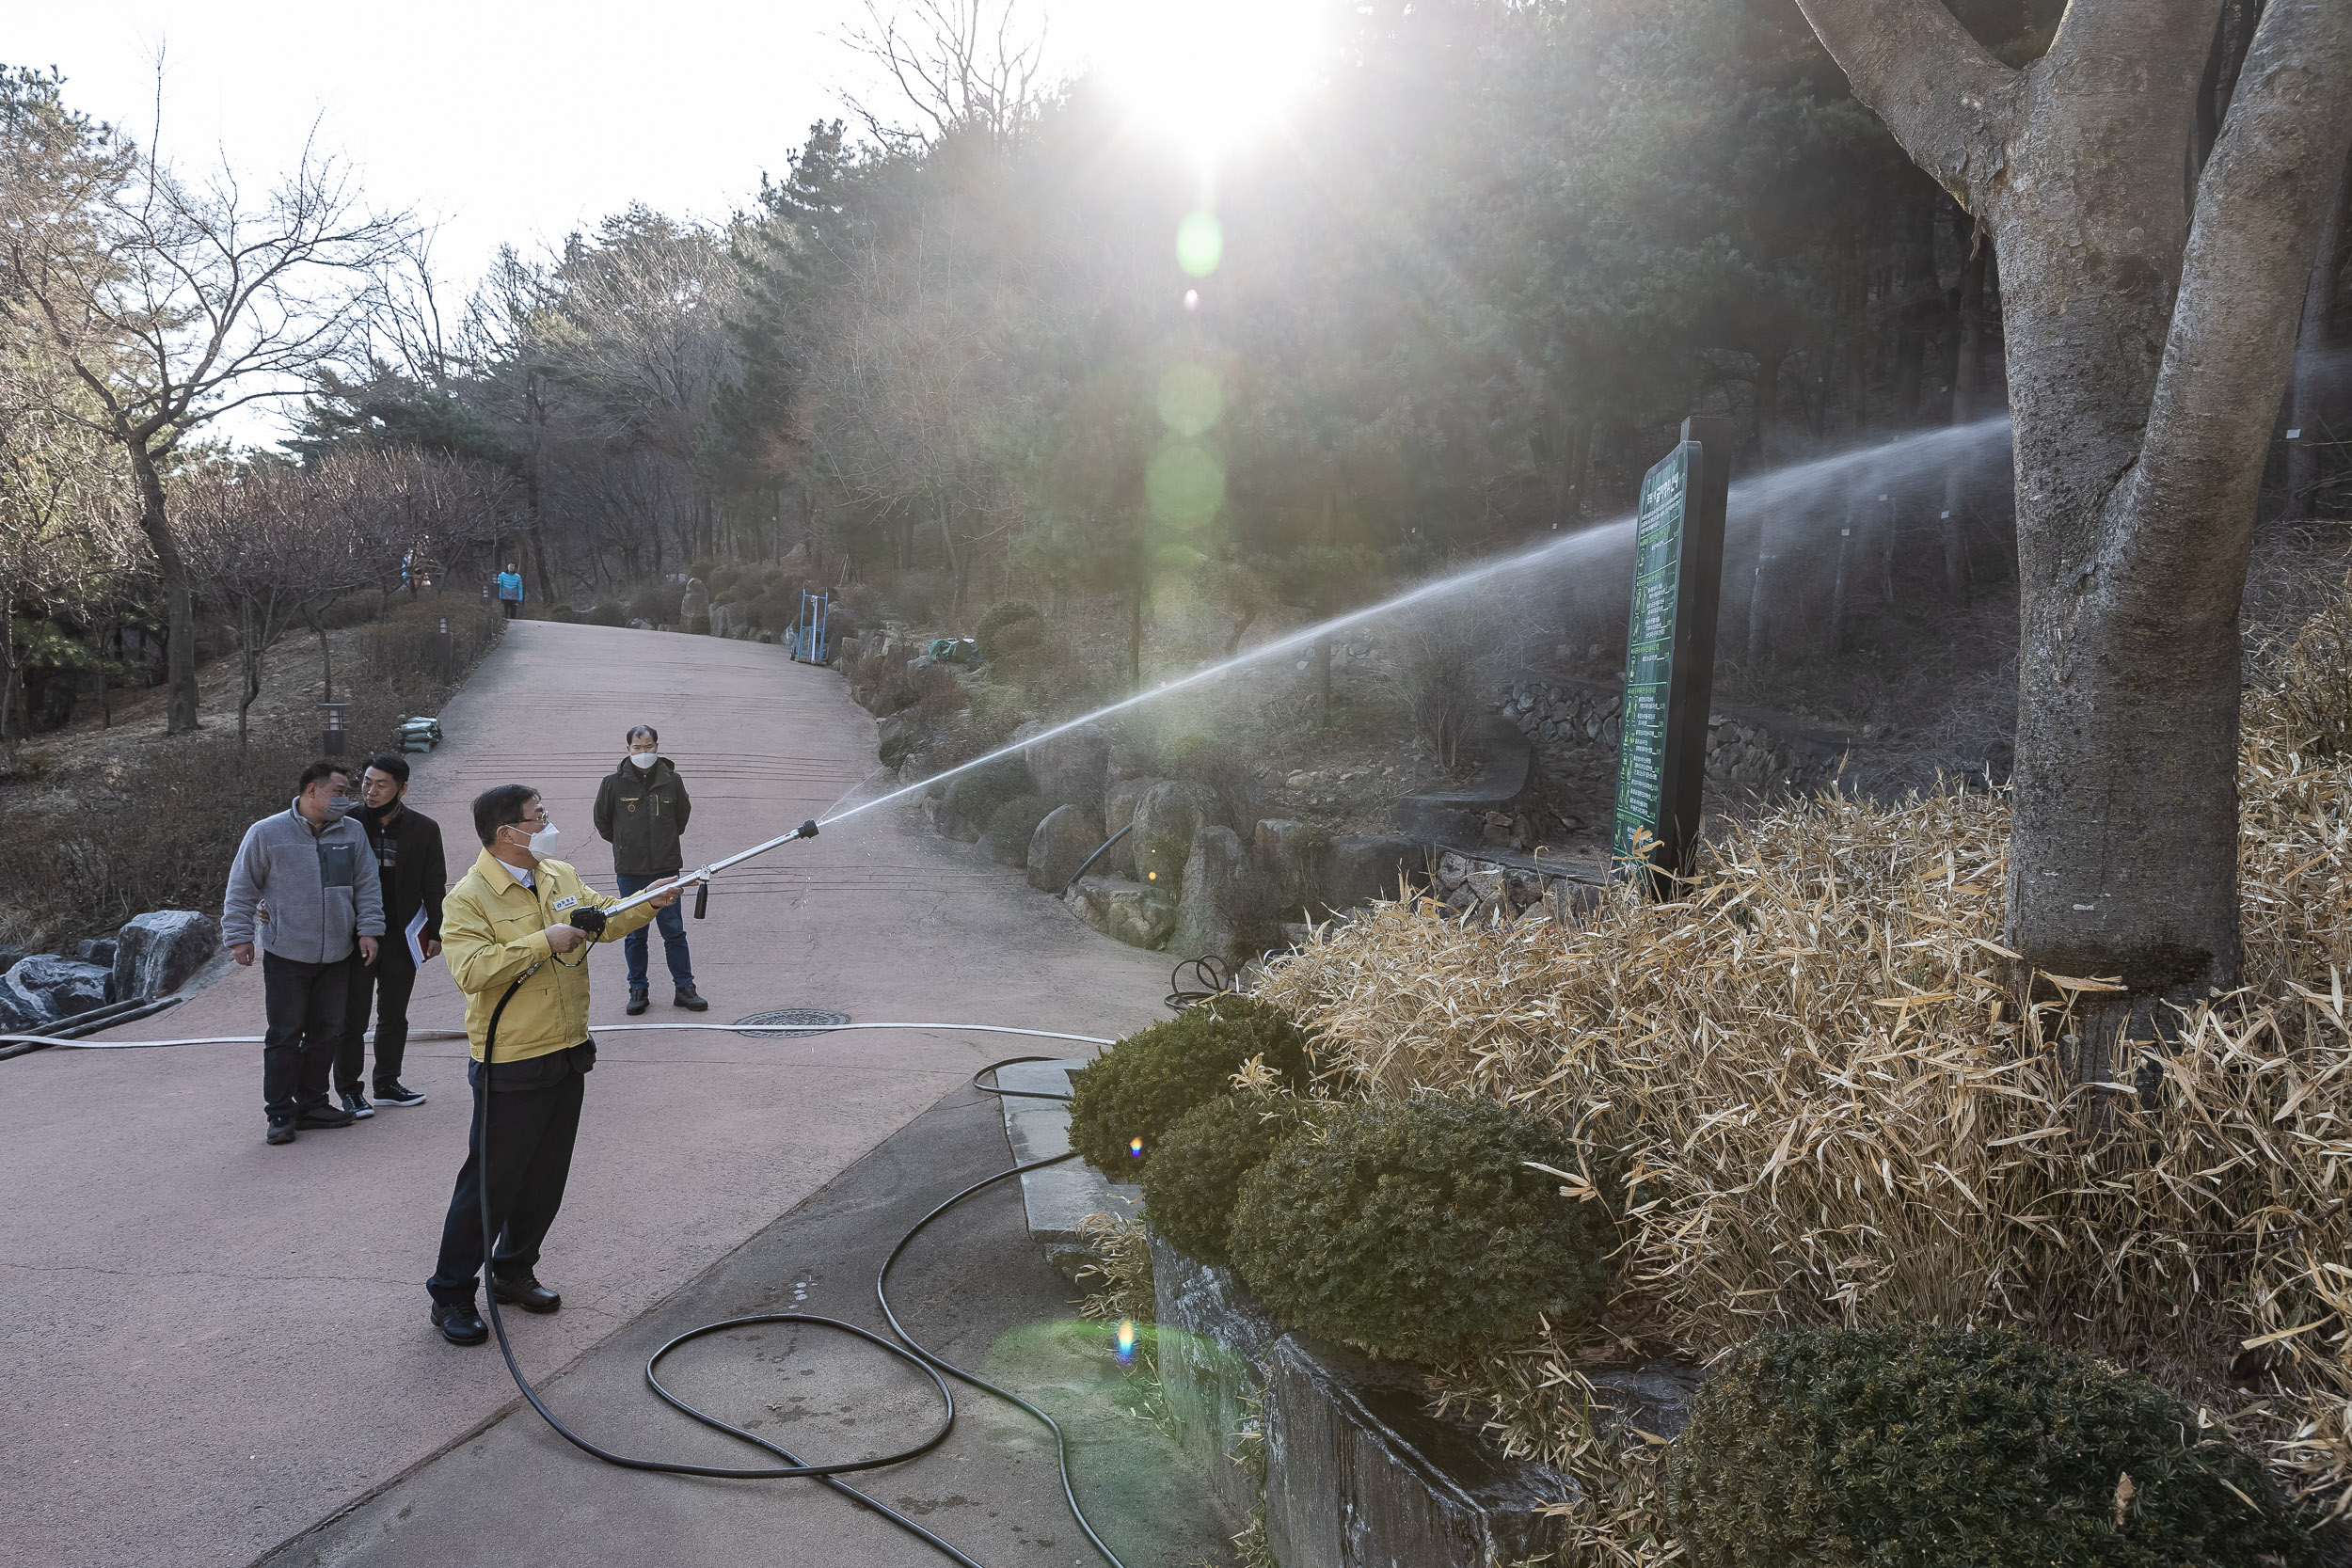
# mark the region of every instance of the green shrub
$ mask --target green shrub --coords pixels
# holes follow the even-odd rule
[[[618,627],[626,626],[628,616],[625,607],[615,602],[607,601],[594,606],[579,617],[585,624],[610,627]]]
[[[980,841],[985,851],[999,863],[1010,866],[1025,865],[1030,841],[1050,806],[1035,794],[1024,792],[1001,802],[990,816]]]
[[[1027,700],[1025,691],[1018,686],[993,684],[982,686],[973,693],[968,710],[975,727],[993,741],[1002,742],[1024,721]]]
[[[917,736],[911,728],[896,734],[881,744],[878,756],[883,766],[895,771],[902,766],[917,746]]]
[[[2258,1464],[2217,1436],[2202,1435],[2198,1415],[2149,1380],[2016,1332],[1901,1327],[1865,1332],[1809,1329],[1770,1333],[1740,1347],[1712,1373],[1671,1454],[1669,1516],[1697,1568],[2211,1568],[2316,1562],[2312,1543],[2274,1500]]]
[[[1041,611],[1033,604],[1020,599],[998,602],[983,613],[975,634],[984,659],[994,659],[1004,651],[997,643],[997,635],[1007,627],[1021,622],[1041,620]]]
[[[1373,1101],[1342,1107],[1331,1115],[1320,1138],[1291,1140],[1242,1181],[1229,1239],[1232,1264],[1277,1319],[1390,1357],[1439,1359],[1525,1338],[1551,1319],[1598,1305],[1607,1291],[1615,1231],[1602,1204],[1563,1196],[1558,1180],[1524,1162],[1575,1171],[1579,1152],[1563,1129],[1536,1114],[1478,1096]]]
[[[1240,1182],[1327,1104],[1285,1096],[1240,1093],[1212,1099],[1186,1111],[1168,1130],[1141,1174],[1148,1220],[1155,1231],[1179,1251],[1204,1263],[1222,1265],[1228,1261],[1228,1239]]]
[[[1306,1037],[1285,1013],[1247,997],[1226,994],[1129,1036],[1073,1076],[1071,1139],[1080,1156],[1115,1180],[1131,1180],[1171,1126],[1194,1106],[1232,1093],[1231,1077],[1251,1059],[1259,1056],[1296,1092],[1306,1089],[1311,1070]]]
[[[1030,791],[1031,784],[1025,766],[1018,757],[1007,757],[975,768],[951,779],[946,785],[945,803],[950,815],[976,829],[985,830],[1003,802]]]
[[[992,641],[999,657],[1008,657],[1037,648],[1047,637],[1042,619],[1029,618],[1011,622],[996,629]]]

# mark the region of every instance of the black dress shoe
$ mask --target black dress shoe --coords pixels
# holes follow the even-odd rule
[[[316,1130],[339,1128],[350,1125],[358,1119],[353,1112],[329,1104],[323,1104],[300,1112],[294,1121],[294,1127],[305,1130]]]
[[[264,1141],[270,1145],[280,1145],[295,1141],[297,1134],[295,1120],[292,1117],[271,1118]]]
[[[512,1280],[499,1278],[493,1275],[492,1290],[496,1300],[501,1304],[520,1306],[524,1310],[536,1314],[548,1314],[559,1310],[562,1299],[559,1293],[545,1287],[530,1275]]]
[[[448,1305],[436,1300],[430,1309],[430,1320],[449,1342],[459,1345],[477,1345],[487,1339],[489,1331],[470,1302],[455,1305]]]
[[[649,1006],[648,988],[638,987],[630,989],[628,1000],[626,1010],[628,1016],[635,1016],[645,1012]]]
[[[691,985],[677,987],[674,1000],[675,1006],[695,1012],[707,1011],[709,1004],[699,995]]]

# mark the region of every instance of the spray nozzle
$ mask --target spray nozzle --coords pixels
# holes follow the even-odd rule
[[[811,839],[818,835],[818,823],[814,818],[804,820],[797,831],[798,837]]]

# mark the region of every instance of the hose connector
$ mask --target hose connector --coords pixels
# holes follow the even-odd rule
[[[797,831],[797,836],[806,839],[812,839],[818,835],[818,825],[815,818],[805,819]]]

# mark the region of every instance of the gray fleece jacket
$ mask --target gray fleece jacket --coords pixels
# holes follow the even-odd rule
[[[289,810],[254,823],[246,833],[230,868],[222,921],[223,941],[230,946],[256,941],[256,904],[266,902],[268,918],[258,925],[262,948],[281,958],[310,963],[336,963],[352,954],[357,935],[384,936],[385,918],[376,861],[356,815],[317,830],[292,805]]]

